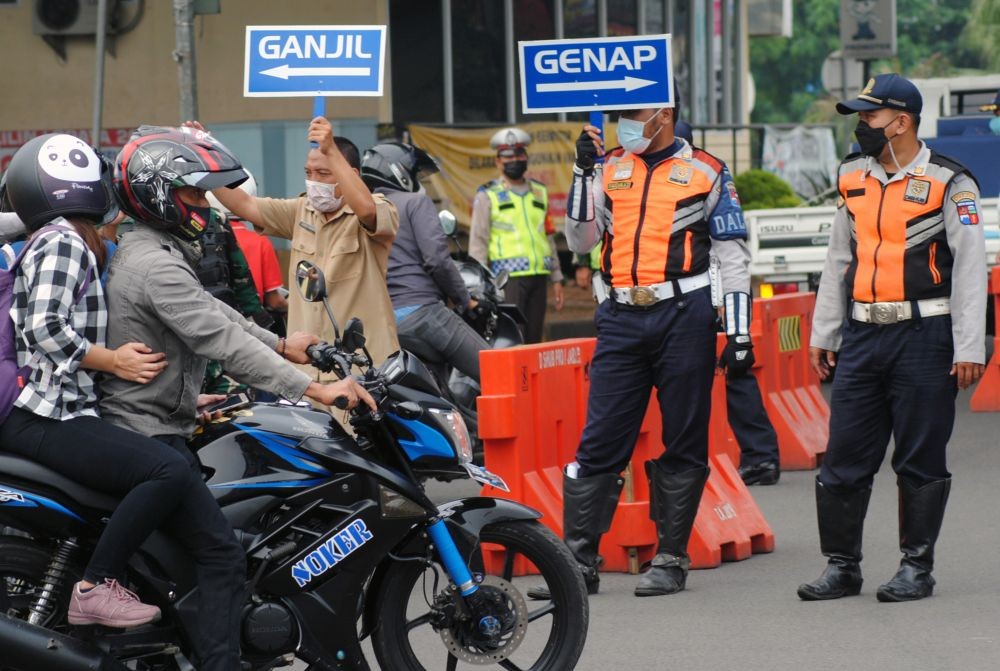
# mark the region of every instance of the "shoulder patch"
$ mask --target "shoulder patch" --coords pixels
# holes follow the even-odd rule
[[[963,201],[975,201],[976,196],[973,192],[967,191],[961,191],[951,196],[951,200],[956,203]]]

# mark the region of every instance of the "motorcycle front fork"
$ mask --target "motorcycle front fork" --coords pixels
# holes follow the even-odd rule
[[[468,598],[479,590],[468,567],[464,561],[444,521],[440,519],[428,526],[428,532],[436,548],[439,556],[448,574],[454,583],[458,587],[463,598]]]

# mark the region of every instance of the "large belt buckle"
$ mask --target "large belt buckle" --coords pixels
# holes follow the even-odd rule
[[[634,305],[643,307],[654,304],[657,300],[656,294],[652,288],[643,286],[634,286],[630,288],[630,297],[633,304]]]
[[[875,303],[870,306],[870,318],[872,323],[880,325],[892,324],[898,322],[898,313],[896,304],[892,303]]]

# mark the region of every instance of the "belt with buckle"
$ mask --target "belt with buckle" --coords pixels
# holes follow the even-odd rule
[[[685,294],[710,285],[710,280],[708,271],[698,275],[681,278],[675,281],[669,281],[646,286],[637,286],[613,289],[613,294],[616,301],[626,305],[642,307],[648,307],[660,301],[675,297],[674,283],[678,286],[680,294]]]
[[[930,317],[950,314],[950,298],[938,298],[913,301],[862,303],[856,302],[852,303],[851,317],[856,321],[881,325],[892,324],[911,319],[915,316]]]

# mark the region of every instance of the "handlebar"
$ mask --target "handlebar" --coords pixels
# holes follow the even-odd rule
[[[341,380],[351,375],[352,366],[371,366],[367,355],[345,352],[335,346],[324,342],[307,347],[306,352],[310,359],[311,365],[324,372],[334,372]],[[378,393],[382,386],[382,381],[374,377],[357,381],[375,396],[377,402],[381,403],[383,394]],[[348,398],[339,396],[334,402],[334,407],[343,410],[348,408]],[[365,404],[361,404],[355,409],[355,414],[368,408]]]

